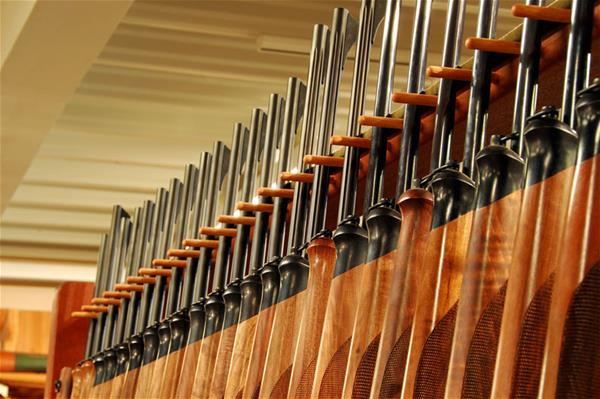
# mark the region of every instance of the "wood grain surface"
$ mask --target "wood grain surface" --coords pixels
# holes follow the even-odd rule
[[[222,334],[221,330],[207,337],[203,338],[203,341],[196,368],[196,373],[194,379],[194,383],[191,397],[204,399],[208,397],[210,386],[213,376],[217,352]]]
[[[150,362],[149,364],[143,365],[139,368],[138,379],[136,387],[136,391],[134,397],[137,399],[141,399],[148,398],[149,391],[154,369],[154,362]]]
[[[56,399],[70,399],[71,395],[73,383],[73,379],[72,369],[68,367],[61,368],[61,371],[59,377],[60,383],[61,383],[59,391],[56,395]]]
[[[259,395],[260,398],[286,398],[288,389],[295,346],[298,337],[302,314],[306,296],[306,290],[305,290],[275,305],[276,309],[268,347],[265,362],[264,370],[261,370],[262,376]]]
[[[473,220],[463,275],[463,280],[460,293],[460,300],[458,305],[445,391],[448,397],[460,397],[463,389],[463,382],[467,361],[477,326],[482,322],[481,318],[493,299],[498,296],[500,290],[506,282],[511,262],[512,250],[517,223],[522,192],[519,190],[485,207],[475,210],[473,214]],[[489,345],[487,350],[491,357],[495,356],[497,340],[497,330],[492,336],[478,338],[482,340],[486,340]],[[476,372],[482,374],[486,371],[480,368]],[[481,386],[481,393],[487,389]],[[487,390],[489,396],[489,386]]]
[[[226,398],[235,398],[240,395],[243,389],[248,369],[252,347],[258,319],[258,315],[256,315],[238,324],[232,351],[232,355],[229,369],[227,373],[227,377],[223,396]]]
[[[125,374],[125,378],[123,383],[122,394],[122,398],[130,399],[134,397],[136,389],[140,367],[132,370],[128,370]]]
[[[116,376],[112,379],[111,384],[111,388],[108,396],[106,397],[115,398],[121,398],[123,397],[123,393],[124,383],[126,378],[126,374],[122,372],[122,374]]]
[[[350,343],[358,301],[363,270],[371,264],[361,264],[336,277],[332,281],[324,319],[311,397],[328,398],[341,396],[347,362]]]
[[[546,281],[556,266],[555,261],[561,248],[559,247],[566,214],[568,197],[573,177],[574,168],[568,168],[539,183],[527,187],[523,190],[522,202],[513,252],[500,333],[492,390],[492,397],[510,397],[513,389],[513,377],[517,359],[520,336],[527,310],[536,293]]]
[[[402,222],[399,235],[395,261],[396,263],[391,280],[390,294],[385,313],[371,390],[371,397],[393,397],[399,395],[396,388],[401,386],[401,377],[404,370],[397,370],[391,364],[404,364],[406,351],[400,350],[398,342],[403,334],[410,328],[414,313],[416,296],[422,263],[425,253],[431,223],[433,202],[432,196],[428,191],[421,189],[411,189],[400,197],[398,203],[402,216]],[[393,351],[395,363],[388,361]]]
[[[161,384],[161,388],[159,398],[172,398],[176,396],[177,386],[177,381],[179,381],[185,352],[185,347],[166,355],[165,371],[163,375],[163,379]]]
[[[457,302],[462,280],[462,272],[466,256],[469,235],[472,217],[471,211],[444,225],[432,230],[429,235],[425,258],[422,266],[416,302],[415,315],[413,319],[403,382],[401,397],[412,398],[414,394],[417,375],[422,352],[428,338],[436,325]],[[439,362],[448,361],[439,358]]]
[[[321,336],[329,292],[336,260],[336,246],[331,238],[319,238],[312,241],[307,250],[310,270],[306,292],[306,296],[300,328],[295,350],[288,394],[288,398],[310,398]]]
[[[238,327],[238,324],[234,324],[221,332],[221,337],[215,361],[214,372],[208,393],[208,398],[219,399],[223,399],[232,356],[233,347]]]
[[[380,335],[391,284],[391,278],[395,264],[396,251],[393,251],[365,265],[361,280],[354,323],[346,371],[343,386],[342,397],[361,396],[368,396],[370,389],[379,342]]]
[[[269,341],[276,313],[276,305],[267,308],[259,312],[257,319],[256,331],[254,335],[248,368],[245,380],[243,383],[243,390],[242,395],[237,397],[250,398],[254,398],[259,392],[261,382],[268,349]]]
[[[192,393],[197,366],[203,340],[199,340],[188,345],[181,349],[184,351],[181,372],[179,378],[175,398],[182,398],[186,399],[191,397]]]
[[[593,265],[600,261],[600,211],[600,156],[596,156],[577,165],[569,202],[564,234],[560,246],[561,250],[554,284],[551,306],[549,315],[541,380],[545,383],[540,385],[539,397],[546,398],[556,398],[560,353],[558,349],[563,341],[565,324],[573,295],[578,286]]]
[[[161,386],[164,376],[166,369],[167,359],[166,355],[156,359],[153,363],[152,377],[148,382],[149,386],[146,395],[147,398],[159,398],[161,390]]]
[[[81,369],[81,384],[80,397],[83,398],[90,397],[95,373],[94,372],[94,366],[92,362],[88,360],[83,362],[80,367]]]
[[[76,399],[81,397],[82,381],[82,374],[80,365],[78,365],[72,369],[71,374],[71,383],[70,398]]]

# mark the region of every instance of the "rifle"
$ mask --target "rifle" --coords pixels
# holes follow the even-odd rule
[[[219,245],[212,235],[202,234],[197,227],[193,232],[194,236],[200,234],[200,238],[185,240],[183,244],[187,247],[201,248],[198,259],[188,259],[187,266],[188,277],[185,282],[182,298],[183,304],[188,307],[189,326],[185,346],[179,350],[178,364],[175,368],[179,370],[178,375],[173,377],[178,381],[175,388],[175,397],[190,397],[193,385],[193,377],[195,373],[201,346],[205,323],[205,312],[204,305],[206,300],[207,288],[209,281],[209,270],[212,259],[212,251]],[[205,211],[196,213],[196,217],[201,219],[195,223],[205,226],[213,226],[216,220],[219,192],[226,190],[222,185],[229,169],[230,159],[230,149],[219,141],[214,144],[213,148],[210,172],[206,197]],[[197,204],[201,203],[199,199]]]
[[[564,84],[561,121],[553,107],[547,107],[529,119],[525,134],[528,152],[523,193],[512,256],[512,264],[506,290],[491,396],[524,395],[537,395],[543,360],[544,346],[556,261],[561,250],[559,246],[564,225],[577,150],[575,107],[576,93],[587,85],[592,35],[594,2],[575,0],[572,4],[572,21],[568,45]]]
[[[167,278],[171,276],[172,271],[162,267],[150,269],[152,274],[145,274],[153,276],[155,280],[152,291],[152,297],[149,308],[146,327],[142,333],[143,348],[142,359],[142,363],[138,373],[135,397],[140,398],[147,397],[151,388],[151,384],[156,363],[159,354],[160,336],[158,332],[163,312],[165,292],[167,288]],[[173,177],[170,181],[164,215],[164,222],[163,227],[160,233],[160,239],[156,249],[155,259],[160,259],[166,256],[169,245],[174,229],[181,200],[182,192],[182,182],[178,179]],[[164,349],[161,347],[160,352],[163,353]]]
[[[155,202],[145,200],[144,205],[134,218],[137,222],[131,249],[128,254],[128,269],[122,280],[123,284],[117,284],[116,290],[125,294],[121,299],[121,303],[118,323],[119,327],[119,343],[116,348],[117,364],[111,387],[110,397],[123,397],[127,373],[130,366],[131,353],[130,348],[130,341],[135,334],[136,321],[140,307],[142,293],[144,289],[143,285],[133,284],[129,280],[131,276],[137,275],[144,256],[150,243],[155,207]]]
[[[511,258],[512,247],[521,199],[521,188],[524,170],[524,146],[523,133],[527,119],[535,110],[540,54],[541,32],[538,21],[526,17],[523,25],[519,68],[515,96],[513,123],[513,134],[502,139],[492,135],[492,143],[477,154],[478,184],[471,233],[465,264],[450,353],[444,355],[448,362],[447,378],[443,371],[436,382],[440,389],[444,389],[448,397],[464,394],[486,397],[490,395],[493,369],[477,359],[495,358],[498,330],[487,327],[494,318],[499,320]],[[507,138],[513,141],[513,152],[501,144]],[[530,0],[529,5],[536,2]]]
[[[125,267],[125,261],[127,249],[130,241],[131,223],[128,216],[120,219],[120,225],[115,236],[112,237],[111,244],[114,249],[110,263],[113,266],[108,269],[106,289],[102,294],[103,303],[96,300],[93,304],[102,304],[109,305],[109,307],[104,324],[104,329],[100,346],[101,350],[95,354],[93,359],[95,372],[93,385],[90,396],[95,397],[100,397],[107,396],[110,392],[110,380],[114,374],[116,362],[116,356],[114,347],[117,343],[116,324],[119,311],[120,301],[113,295],[115,286],[118,281],[118,276],[122,274],[122,271]]]
[[[260,197],[275,196],[266,261],[259,271],[261,287],[260,303],[255,316],[255,326],[252,326],[251,318],[248,334],[248,342],[245,346],[242,340],[243,336],[240,335],[240,344],[245,348],[241,353],[247,364],[240,365],[239,379],[237,384],[229,377],[226,392],[234,393],[243,397],[258,394],[274,317],[280,282],[279,265],[283,251],[288,204],[289,200],[285,195],[289,191],[280,179],[281,174],[289,169],[290,157],[295,135],[305,108],[306,87],[299,79],[292,77],[288,81],[281,141],[279,150],[278,181],[276,191],[264,186],[258,190]],[[230,371],[234,370],[235,362]]]
[[[261,294],[261,283],[259,271],[265,260],[265,249],[268,232],[269,217],[273,210],[273,206],[269,198],[258,196],[251,202],[238,202],[236,207],[247,217],[254,211],[255,220],[248,272],[240,282],[240,303],[238,323],[230,352],[229,365],[218,368],[219,373],[215,372],[212,384],[211,395],[217,397],[235,397],[241,390],[248,364],[251,346],[251,339],[254,335]],[[258,183],[260,187],[269,186],[272,178],[272,165],[282,130],[283,100],[277,93],[271,93],[267,112],[266,133],[264,140],[264,151],[261,162],[262,166]]]
[[[366,232],[359,224],[359,218],[355,216],[356,210],[356,198],[360,151],[357,147],[350,146],[346,149],[342,174],[338,214],[338,224],[333,236],[336,249],[336,257],[329,294],[323,318],[318,351],[314,368],[314,379],[308,383],[312,385],[311,397],[332,397],[341,394],[347,354],[337,350],[348,341],[352,331],[357,296],[351,293],[358,291],[360,273],[366,258],[367,236]],[[376,31],[384,15],[385,5],[384,1],[370,1],[366,0],[362,2],[358,27],[356,52],[351,93],[351,100],[347,130],[347,139],[360,139],[359,115],[363,114],[370,54]],[[330,366],[342,373],[330,373]]]
[[[370,393],[385,309],[391,286],[391,280],[401,219],[400,214],[392,201],[383,198],[383,176],[386,157],[388,137],[392,133],[377,126],[372,131],[368,176],[363,209],[368,233],[367,263],[361,276],[352,333],[348,346],[348,356],[343,385],[342,396],[355,396],[366,397]],[[387,56],[391,64],[385,64],[384,47],[382,51],[375,116],[388,116],[393,84],[393,67],[395,58],[397,35],[397,25],[390,31],[392,44],[388,50],[393,54]],[[413,47],[409,72],[409,85],[413,80],[417,85],[421,80],[418,68],[422,50],[414,48],[418,42],[426,47],[429,17],[431,2],[417,2],[416,19],[413,29]],[[389,24],[398,25],[400,5],[388,4],[384,34],[384,44]],[[407,109],[403,123],[403,152],[410,148],[405,141],[411,133],[410,121],[421,118]],[[413,173],[401,168],[400,174]],[[393,12],[389,7],[396,7]],[[399,177],[400,182],[406,177]],[[391,22],[387,18],[394,18]]]
[[[331,167],[316,164],[314,168],[310,204],[307,235],[309,239],[307,250],[310,269],[297,341],[289,343],[295,347],[287,397],[310,397],[314,372],[315,361],[317,356],[329,290],[336,261],[335,246],[331,238],[331,231],[325,230],[325,222],[330,181]],[[348,52],[356,40],[357,24],[346,9],[335,8],[330,33],[324,88],[319,135],[316,145],[318,155],[325,156],[330,152],[330,137],[333,132],[341,75]]]
[[[260,386],[255,386],[245,393],[258,394],[262,396],[285,396],[288,390],[294,347],[298,334],[308,275],[308,262],[304,256],[302,247],[308,230],[305,221],[308,192],[308,184],[297,182],[294,188],[293,203],[288,241],[288,254],[279,262],[280,284],[277,297],[277,302],[263,370],[258,370],[262,375]],[[327,53],[329,30],[325,25],[316,24],[314,29],[307,84],[307,92],[301,134],[301,146],[299,150],[298,168],[303,171],[304,154],[312,149],[312,139],[317,121],[319,93],[324,71]],[[245,387],[248,388],[248,380]]]
[[[191,300],[190,294],[193,281],[197,274],[197,260],[200,252],[186,245],[182,237],[196,237],[198,229],[199,221],[205,211],[203,207],[206,195],[210,171],[211,154],[202,151],[197,172],[198,180],[196,185],[197,189],[188,186],[184,209],[187,213],[186,224],[180,227],[178,236],[174,238],[173,242],[184,247],[183,251],[170,249],[170,252],[176,253],[182,262],[178,262],[181,266],[185,261],[185,272],[182,291],[178,299],[177,310],[168,316],[170,331],[170,340],[168,348],[168,353],[165,357],[164,368],[159,397],[172,397],[175,393],[176,387],[175,383],[179,378],[184,350],[183,349],[188,337],[190,321],[188,311]],[[181,290],[178,286],[177,293]]]
[[[210,388],[210,379],[220,338],[220,334],[223,325],[224,307],[223,291],[225,287],[225,281],[230,263],[229,259],[232,237],[228,236],[220,236],[219,240],[215,264],[215,268],[212,285],[212,292],[208,295],[204,306],[205,312],[205,319],[204,328],[195,376],[193,376],[192,397],[204,396],[206,391]],[[240,123],[235,123],[232,143],[231,160],[229,164],[228,177],[223,208],[223,213],[227,215],[233,213],[239,179],[245,160],[245,154],[248,144],[248,130]],[[232,224],[225,223],[225,228],[231,228]]]
[[[167,363],[170,358],[171,348],[181,346],[182,335],[179,333],[182,328],[178,326],[185,321],[175,315],[178,305],[184,269],[187,261],[178,259],[182,255],[187,255],[187,251],[179,250],[186,231],[198,184],[198,168],[190,164],[185,167],[183,183],[181,187],[181,193],[173,219],[173,228],[166,244],[166,255],[175,259],[165,259],[161,256],[152,260],[152,266],[166,269],[170,271],[166,300],[163,307],[160,311],[159,317],[160,321],[157,328],[158,343],[156,359],[153,363],[152,379],[148,388],[147,394],[151,397],[156,397],[160,396],[161,387],[167,368]],[[171,325],[175,325],[175,332],[171,332]]]
[[[86,314],[90,321],[88,327],[88,335],[86,343],[85,355],[85,359],[75,366],[72,372],[71,397],[76,398],[87,396],[86,389],[91,386],[91,379],[93,375],[92,363],[90,359],[95,349],[94,343],[97,320],[100,312],[90,312]],[[109,234],[103,234],[101,238],[98,255],[94,293],[94,297],[99,297],[102,289],[102,281],[104,270],[106,267],[106,256],[108,251],[110,239]],[[105,306],[100,307],[95,307],[94,310],[108,310]],[[73,314],[72,312],[71,316],[78,317],[79,313]]]
[[[142,334],[145,329],[149,326],[149,317],[151,302],[153,298],[154,288],[156,281],[155,277],[147,276],[143,274],[144,268],[138,268],[138,276],[130,276],[126,279],[128,283],[142,286],[141,297],[132,327],[132,334],[128,340],[129,348],[129,359],[126,372],[122,386],[121,393],[123,397],[132,398],[135,394],[140,367],[142,366],[144,349]],[[160,235],[164,225],[168,193],[166,189],[160,188],[156,194],[154,212],[152,216],[151,227],[149,233],[148,242],[139,266],[149,265],[154,257],[158,250],[160,239]]]
[[[231,359],[233,342],[235,338],[240,315],[241,301],[241,291],[240,286],[248,259],[248,254],[251,224],[257,220],[251,216],[249,212],[243,211],[236,211],[234,215],[240,212],[240,216],[234,216],[232,222],[237,223],[234,252],[231,261],[230,281],[223,292],[223,298],[224,312],[222,329],[214,357],[214,366],[206,369],[209,374],[209,378],[203,388],[204,392],[200,396],[205,397],[210,396],[222,398],[225,387],[227,373],[229,369]],[[245,167],[241,191],[237,200],[244,202],[250,201],[258,171],[257,166],[261,161],[265,140],[267,116],[262,110],[255,108],[252,113],[249,140],[245,157]],[[261,166],[265,169],[264,161]]]
[[[564,397],[597,397],[600,393],[599,378],[591,378],[597,363],[599,346],[597,336],[600,326],[598,318],[600,311],[598,300],[598,281],[600,252],[597,244],[600,240],[599,220],[600,186],[598,179],[598,171],[600,167],[600,135],[599,120],[600,112],[600,82],[597,78],[590,87],[579,92],[576,105],[578,144],[574,178],[570,193],[565,224],[560,246],[563,250],[558,259],[549,313],[541,375],[538,395],[543,398]]]
[[[419,186],[426,186],[430,178],[448,163],[449,147],[454,126],[456,96],[458,89],[456,82],[443,78],[438,91],[434,132],[430,166],[430,174],[419,180],[411,179],[399,179],[397,190],[397,201],[402,217],[396,253],[395,266],[391,280],[390,294],[385,311],[370,393],[371,397],[396,397],[400,395],[402,387],[402,380],[407,353],[407,344],[410,334],[422,263],[425,253],[431,223],[433,199],[431,193]],[[442,65],[446,67],[454,67],[459,63],[465,4],[463,0],[450,0],[448,5]],[[425,111],[423,106],[419,107],[409,103],[405,107],[404,131],[400,170],[408,171],[409,176],[414,175],[419,140],[421,116]],[[411,54],[411,71],[418,71],[409,75],[408,93],[418,94],[422,89],[424,75],[426,39],[414,36]],[[413,181],[413,185],[406,190],[409,181]],[[426,28],[421,34],[427,34]]]

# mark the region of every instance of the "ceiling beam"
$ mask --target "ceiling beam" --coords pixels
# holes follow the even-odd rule
[[[13,34],[12,47],[9,54],[2,59],[1,76],[1,142],[2,152],[1,163],[0,212],[3,212],[36,153],[44,137],[60,114],[65,104],[77,87],[80,81],[100,52],[129,8],[133,0],[121,0],[109,1],[93,0],[80,2],[58,1],[35,1],[17,34]],[[14,0],[2,1],[2,9],[14,4]],[[2,23],[2,33],[3,37],[9,26]]]

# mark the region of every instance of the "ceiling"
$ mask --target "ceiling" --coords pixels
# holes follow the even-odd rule
[[[94,266],[101,233],[108,229],[112,204],[120,204],[130,210],[152,197],[157,187],[166,186],[170,177],[182,176],[185,163],[196,163],[200,151],[211,149],[212,142],[219,139],[229,142],[234,122],[249,123],[252,107],[266,108],[269,94],[274,91],[284,95],[288,76],[306,77],[312,27],[316,23],[329,24],[334,6],[347,7],[354,17],[358,16],[360,1],[149,1],[135,0],[81,81],[52,127],[2,216],[0,244],[2,259]],[[403,0],[395,87],[398,91],[405,88],[410,40],[415,1]],[[447,2],[437,0],[433,5],[428,64],[440,64]],[[346,126],[353,56],[353,51],[344,73],[337,116],[336,133],[343,134]],[[497,30],[500,36],[520,23],[509,14],[512,1],[502,1]],[[377,39],[371,63],[366,110],[372,110],[379,52]],[[470,1],[467,10],[465,37],[474,35],[478,9],[477,2]],[[472,55],[465,49],[464,59]]]

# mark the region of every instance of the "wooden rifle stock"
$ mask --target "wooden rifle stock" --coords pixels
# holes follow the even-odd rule
[[[414,314],[416,297],[422,260],[425,255],[428,234],[430,229],[433,198],[428,191],[421,189],[411,189],[404,193],[398,201],[402,216],[402,221],[397,248],[394,261],[395,265],[391,279],[393,285],[390,294],[385,312],[379,347],[371,389],[371,397],[394,397],[400,394],[393,389],[402,386],[401,381],[406,355],[411,322]]]
[[[594,371],[597,367],[600,343],[598,339],[600,307],[598,298],[600,267],[600,222],[600,146],[600,129],[598,125],[600,121],[599,96],[600,81],[596,80],[592,86],[580,94],[577,105],[578,125],[577,131],[579,140],[577,159],[569,201],[564,231],[559,246],[561,250],[558,260],[555,275],[547,328],[540,387],[538,394],[540,398],[569,397],[597,397],[600,393],[600,381]]]
[[[335,243],[330,238],[320,237],[312,240],[307,250],[310,270],[306,292],[307,298],[305,302],[300,326],[299,337],[297,341],[287,397],[292,398],[310,398],[319,346],[329,291],[336,261]]]

